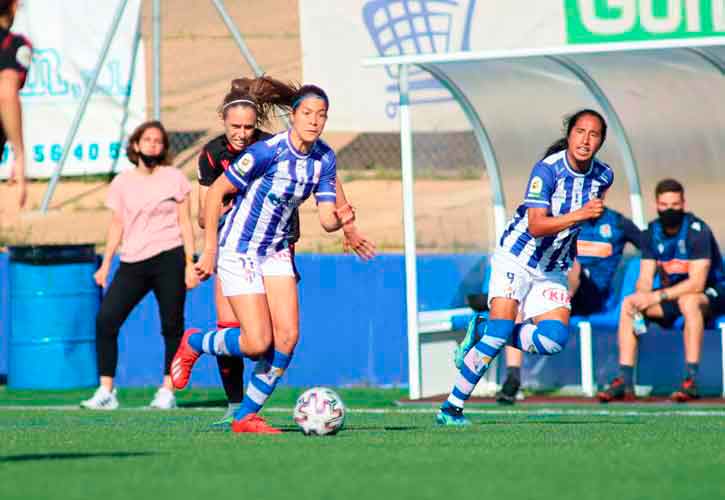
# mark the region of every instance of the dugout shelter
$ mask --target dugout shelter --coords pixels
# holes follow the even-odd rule
[[[500,235],[509,216],[521,200],[530,169],[551,142],[561,135],[562,117],[582,107],[592,107],[601,111],[610,125],[607,141],[599,156],[614,167],[616,179],[607,203],[628,214],[642,228],[656,212],[648,207],[657,180],[670,176],[681,180],[690,194],[687,207],[711,224],[716,234],[724,234],[719,215],[718,188],[725,179],[722,159],[725,155],[725,37],[709,37],[536,48],[402,55],[364,59],[363,65],[395,67],[400,94],[399,111],[404,208],[407,325],[410,393],[411,400],[438,393],[451,382],[441,374],[450,372],[452,343],[449,338],[437,348],[427,344],[432,334],[452,329],[452,319],[471,310],[459,309],[418,314],[414,185],[415,153],[413,146],[414,116],[411,112],[411,75],[424,71],[450,92],[466,119],[481,151],[480,165],[487,171],[492,193],[492,214],[496,235]],[[594,391],[591,375],[591,327],[582,339],[582,389],[588,395]],[[723,374],[725,370],[725,345],[723,341]]]

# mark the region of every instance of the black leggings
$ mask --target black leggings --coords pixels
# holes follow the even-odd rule
[[[96,339],[97,359],[99,376],[115,377],[118,355],[117,341],[120,328],[133,309],[149,291],[153,291],[158,303],[165,348],[164,376],[169,374],[169,366],[182,338],[184,325],[184,307],[186,295],[185,276],[185,256],[183,247],[177,247],[145,260],[133,263],[121,263],[103,300],[96,321]]]

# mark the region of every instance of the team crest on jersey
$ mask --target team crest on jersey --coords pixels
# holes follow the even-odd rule
[[[27,45],[23,45],[19,47],[16,53],[16,61],[23,67],[27,69],[29,68],[31,63],[32,57],[32,50]]]
[[[543,181],[540,177],[536,176],[532,178],[529,188],[529,195],[538,195],[542,193],[543,187]]]
[[[245,174],[250,171],[254,164],[254,157],[249,153],[245,153],[239,161],[239,168],[242,173]]]
[[[696,221],[692,223],[690,227],[694,230],[700,232],[702,229],[701,223],[697,221]]]
[[[603,224],[600,228],[599,232],[602,237],[608,239],[612,237],[612,229],[610,224]]]

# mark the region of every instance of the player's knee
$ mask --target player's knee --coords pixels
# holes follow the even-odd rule
[[[559,320],[543,320],[539,322],[536,332],[537,350],[541,354],[549,355],[561,352],[567,343],[569,335],[569,327]]]
[[[272,344],[271,338],[268,340],[259,338],[259,339],[250,340],[245,347],[245,354],[249,357],[253,359],[259,358],[265,354],[270,348]]]
[[[291,352],[295,349],[299,336],[299,332],[297,328],[291,327],[282,327],[280,328],[276,328],[274,334],[274,341],[275,349],[284,352]]]
[[[697,315],[703,315],[702,302],[697,294],[687,294],[682,296],[677,299],[679,309],[684,316]]]

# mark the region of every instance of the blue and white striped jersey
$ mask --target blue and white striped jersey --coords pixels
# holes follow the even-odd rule
[[[522,265],[542,272],[565,271],[569,269],[576,254],[576,238],[579,228],[578,224],[551,236],[535,238],[528,231],[528,208],[547,208],[549,216],[560,216],[579,209],[591,199],[602,197],[613,182],[613,171],[608,165],[596,159],[592,160],[589,172],[579,173],[572,169],[568,162],[565,150],[551,155],[538,162],[534,167],[530,177],[524,201],[518,208],[499,241],[499,249],[514,258]]]
[[[270,255],[286,247],[290,228],[290,219],[295,208],[314,193],[317,202],[336,202],[336,159],[334,151],[322,140],[318,140],[306,155],[296,150],[289,139],[289,131],[284,131],[266,140],[255,143],[248,147],[243,154],[234,161],[225,172],[226,177],[239,191],[220,234],[220,248],[259,255]]]

